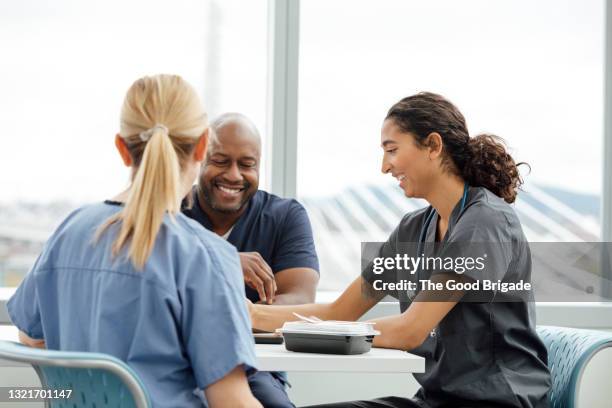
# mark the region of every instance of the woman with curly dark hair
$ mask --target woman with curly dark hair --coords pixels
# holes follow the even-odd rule
[[[406,215],[379,250],[379,259],[401,259],[405,254],[422,263],[412,269],[396,264],[383,272],[372,267],[374,260],[334,303],[291,306],[271,306],[249,305],[253,327],[270,331],[295,318],[293,312],[329,320],[357,320],[387,294],[400,300],[401,314],[373,320],[381,334],[374,338],[374,346],[406,350],[425,358],[425,373],[414,375],[422,387],[413,398],[390,397],[369,401],[356,401],[325,406],[376,407],[547,407],[550,382],[546,349],[536,333],[533,294],[525,288],[513,293],[507,287],[530,281],[531,274],[531,254],[519,220],[512,206],[522,182],[516,163],[497,136],[486,134],[470,137],[464,117],[453,104],[441,96],[431,93],[420,93],[403,99],[391,107],[383,123],[381,134],[381,146],[383,150],[382,171],[395,177],[406,196],[425,199],[429,206]],[[469,266],[466,255],[475,255]],[[416,286],[406,288],[405,282],[412,282]],[[427,286],[422,282],[429,282],[440,286]]]

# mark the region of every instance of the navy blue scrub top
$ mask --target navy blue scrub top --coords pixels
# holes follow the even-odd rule
[[[111,255],[111,248],[118,231],[119,224],[111,225],[96,242],[95,235],[99,226],[121,209],[117,202],[105,202],[80,208],[70,215],[51,236],[35,264],[7,304],[8,314],[15,325],[33,339],[44,339],[48,349],[107,353],[125,361],[141,378],[150,394],[154,407],[201,407],[202,403],[193,391],[197,388],[203,389],[227,375],[237,366],[242,365],[248,370],[256,365],[250,318],[241,291],[243,280],[238,255],[234,247],[182,214],[177,214],[174,221],[166,214],[156,238],[152,252],[142,270],[136,270],[123,251],[115,259]]]
[[[548,407],[548,394],[551,383],[547,362],[547,350],[535,331],[535,304],[533,298],[510,302],[459,302],[445,317],[420,347],[409,351],[425,358],[426,364],[425,373],[413,375],[422,386],[415,396],[431,407]],[[494,280],[508,278],[530,282],[531,274],[531,258],[529,246],[518,218],[511,206],[485,188],[469,187],[464,210],[457,204],[450,216],[447,233],[442,242],[512,243],[512,245],[495,246],[500,253],[489,254],[486,269],[481,273],[476,269],[465,273],[467,277],[476,280],[489,279]],[[406,215],[381,248],[379,256],[392,257],[400,251],[401,244],[418,242],[427,217],[434,210],[431,206]],[[433,218],[425,232],[425,243],[435,243],[438,215],[433,213]],[[401,301],[402,312],[410,305],[410,299],[403,292],[385,292]],[[366,267],[362,277],[371,284],[377,277]],[[506,276],[485,276],[486,272],[495,271]],[[427,274],[420,279],[428,279]]]
[[[235,224],[227,239],[240,252],[258,252],[275,274],[280,271],[291,268],[310,268],[318,272],[319,264],[314,243],[311,225],[306,211],[302,205],[294,199],[284,199],[259,189],[250,200],[245,211]],[[201,209],[197,196],[196,186],[192,191],[193,203],[192,208],[182,210],[184,214],[197,221],[207,229],[212,231],[212,224],[205,212]],[[257,291],[245,285],[246,296],[253,302],[260,301]]]

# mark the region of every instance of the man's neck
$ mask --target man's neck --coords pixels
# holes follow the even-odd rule
[[[234,225],[242,215],[247,207],[246,205],[244,206],[238,211],[230,213],[220,212],[210,207],[204,198],[201,189],[197,188],[197,198],[198,204],[202,210],[208,217],[211,223],[213,232],[220,236],[222,236],[228,232]]]

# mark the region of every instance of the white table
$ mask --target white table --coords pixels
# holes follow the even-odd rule
[[[377,348],[373,348],[367,353],[356,355],[342,355],[293,352],[286,350],[285,345],[272,345],[256,344],[256,354],[258,362],[258,369],[262,371],[289,371],[312,372],[351,372],[388,373],[423,373],[425,366],[423,358],[403,351]]]
[[[285,349],[285,345],[274,345],[256,344],[256,354],[258,362],[258,369],[262,371],[289,371],[312,372],[351,372],[388,373],[417,373],[424,372],[424,358],[397,350],[373,348],[367,353],[356,355],[341,355],[292,352]],[[0,325],[0,340],[18,341],[18,332],[16,326]]]

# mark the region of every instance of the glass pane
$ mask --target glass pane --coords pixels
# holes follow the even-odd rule
[[[226,111],[239,111],[251,117],[265,136],[267,3],[262,0],[251,2],[218,0],[130,1],[83,2],[64,0],[49,2],[39,0],[24,2],[4,2],[0,4],[0,47],[3,53],[0,71],[0,111],[2,115],[2,146],[0,160],[0,286],[15,286],[29,269],[44,242],[55,226],[70,210],[84,203],[108,198],[124,188],[128,179],[128,169],[121,171],[121,163],[113,144],[113,136],[118,131],[119,112],[123,97],[133,80],[146,74],[178,73],[196,87],[211,117]]]
[[[390,177],[381,175],[380,128],[387,109],[401,98],[423,90],[440,93],[455,103],[466,117],[470,133],[490,132],[505,138],[515,159],[528,162],[533,167],[515,207],[530,241],[592,241],[600,238],[599,212],[602,176],[603,88],[604,48],[604,4],[602,0],[573,1],[480,0],[409,2],[400,0],[370,1],[337,1],[309,0],[301,5],[298,194],[311,215],[322,265],[320,289],[340,289],[358,275],[360,242],[384,240],[405,213],[421,206],[422,202],[407,199]]]

